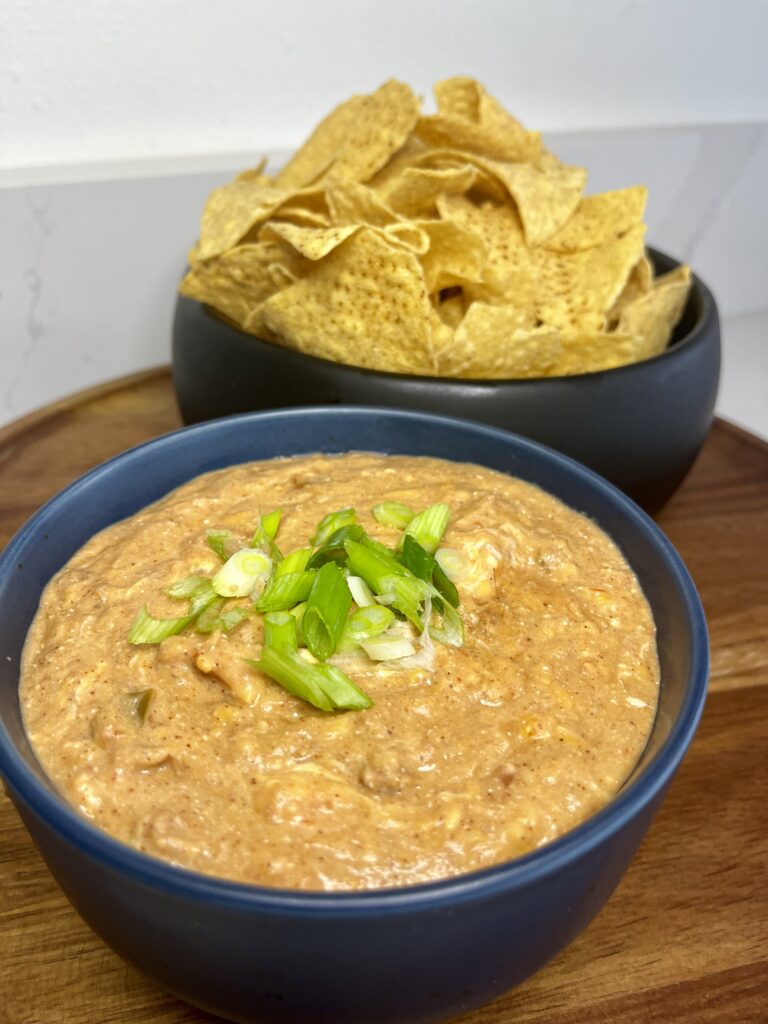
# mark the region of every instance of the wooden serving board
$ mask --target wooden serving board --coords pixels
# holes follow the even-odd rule
[[[534,1021],[549,1024],[655,1024],[661,1022],[752,1024],[768,1021],[768,445],[726,423],[717,422],[688,480],[657,519],[683,556],[701,592],[711,630],[712,660],[711,689],[701,728],[662,809],[629,872],[603,913],[570,948],[529,982],[494,1003],[461,1018],[462,1024],[493,1024]],[[0,1024],[198,1024],[215,1020],[167,995],[107,949],[74,912],[53,881],[6,796],[0,796]],[[85,470],[130,446],[181,425],[167,367],[91,389],[0,429],[0,546],[43,501]]]

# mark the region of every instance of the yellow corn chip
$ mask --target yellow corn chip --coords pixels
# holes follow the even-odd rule
[[[476,80],[465,76],[455,76],[438,82],[432,87],[439,113],[449,117],[461,119],[474,124],[480,124],[480,99],[484,89]]]
[[[227,251],[235,246],[254,225],[270,216],[291,194],[274,186],[268,179],[258,176],[251,179],[242,176],[230,183],[214,190],[209,196],[204,209],[196,255],[201,260],[209,259]]]
[[[685,308],[691,284],[690,268],[682,266],[657,279],[652,290],[627,304],[622,311],[618,323],[618,331],[636,336],[641,340],[635,358],[642,359],[659,354],[667,346],[675,326],[679,321]]]
[[[429,235],[416,224],[405,221],[389,225],[383,229],[383,233],[387,240],[392,244],[400,246],[418,255],[423,255],[428,251],[430,243]]]
[[[586,172],[581,168],[560,164],[543,169],[529,164],[507,164],[489,161],[484,167],[498,177],[509,191],[516,204],[524,228],[526,243],[531,247],[541,245],[564,225],[573,214],[580,200],[586,180]]]
[[[258,243],[235,248],[206,263],[196,265],[188,272],[181,285],[182,294],[213,307],[225,316],[238,323],[243,323],[251,311],[277,290],[297,279],[298,259],[283,247],[274,243]]]
[[[574,375],[610,369],[635,361],[637,357],[638,339],[630,335],[615,333],[593,332],[563,332],[561,336],[562,347],[560,357],[550,371],[549,376],[561,376]]]
[[[653,283],[653,269],[647,257],[644,254],[632,270],[626,284],[606,315],[606,324],[609,330],[615,329],[622,311],[630,303],[651,290]]]
[[[299,350],[319,357],[369,368],[408,373],[431,373],[434,368],[432,354],[432,311],[419,261],[412,253],[392,245],[377,231],[363,228],[313,267],[306,277],[266,301],[263,308],[264,323],[278,337]]]
[[[435,305],[435,310],[442,322],[449,327],[454,330],[458,327],[466,312],[466,302],[463,294],[459,289],[455,293],[439,298]]]
[[[414,222],[429,238],[429,248],[421,257],[428,292],[432,293],[443,289],[462,285],[468,282],[479,282],[483,280],[485,248],[482,238],[451,221],[430,220]]]
[[[272,220],[262,229],[260,237],[263,242],[284,240],[301,255],[310,260],[316,261],[322,259],[358,229],[356,225],[335,226],[326,228],[313,228]]]
[[[529,133],[512,118],[503,131],[480,124],[474,124],[461,118],[439,114],[419,117],[413,134],[428,147],[450,147],[505,162],[534,161],[538,157],[541,143],[539,133]]]
[[[400,175],[389,180],[382,192],[383,200],[394,210],[401,215],[409,217],[424,217],[434,213],[437,199],[442,195],[463,194],[471,189],[478,175],[478,169],[470,164],[456,167],[436,168],[411,166],[406,167]]]
[[[338,107],[320,123],[308,140],[276,177],[276,184],[283,188],[299,188],[328,175],[364,182],[377,172],[404,143],[414,127],[419,115],[419,101],[407,85],[391,79],[372,94],[354,96]]]
[[[328,207],[334,224],[351,224],[383,227],[400,221],[399,216],[386,202],[379,193],[366,185],[350,181],[334,181],[328,185],[326,195]]]
[[[542,376],[556,363],[560,352],[560,341],[558,332],[546,327],[531,328],[529,313],[514,306],[493,306],[475,302],[470,306],[454,334],[452,346],[440,353],[439,372],[457,376],[473,378],[514,378]]]
[[[648,189],[638,186],[582,198],[570,219],[553,235],[548,238],[545,244],[548,249],[558,252],[574,252],[605,243],[623,234],[631,228],[642,222]]]

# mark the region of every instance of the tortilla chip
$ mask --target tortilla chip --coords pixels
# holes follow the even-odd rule
[[[447,196],[438,200],[438,209],[443,219],[454,223],[463,230],[480,238],[485,249],[483,287],[473,287],[468,290],[471,297],[489,299],[494,295],[501,297],[505,292],[507,281],[515,274],[519,278],[532,273],[530,253],[525,243],[521,221],[514,206],[489,202],[475,203],[465,196]],[[527,299],[517,305],[523,305]]]
[[[284,240],[302,256],[313,261],[321,260],[357,230],[357,225],[336,226],[325,228],[313,228],[272,220],[262,230],[260,238],[265,242]]]
[[[439,372],[469,378],[516,378],[544,376],[557,361],[560,351],[560,341],[558,332],[546,327],[531,328],[528,312],[513,306],[493,306],[475,302],[470,306],[455,333],[452,347],[440,353]]]
[[[624,287],[606,315],[606,324],[609,330],[614,329],[617,325],[622,311],[631,302],[650,291],[653,285],[653,268],[646,255],[643,255],[636,265],[634,266]]]
[[[540,149],[540,136],[536,133],[527,132],[521,125],[510,118],[509,124],[500,129],[482,124],[474,124],[461,118],[439,114],[420,117],[415,125],[414,136],[429,147],[450,147],[505,162],[533,161],[537,159]]]
[[[421,256],[429,251],[430,243],[429,235],[416,224],[407,221],[403,221],[386,226],[383,230],[383,234],[390,243],[400,246],[417,255]]]
[[[435,305],[435,309],[442,323],[454,330],[459,326],[465,314],[467,306],[464,294],[460,289],[452,293],[444,297],[438,297]]]
[[[439,113],[446,116],[463,120],[473,124],[480,124],[480,98],[485,89],[476,80],[466,76],[455,76],[438,82],[432,87]]]
[[[434,369],[431,351],[432,313],[420,264],[415,255],[391,244],[377,230],[361,229],[312,268],[308,276],[272,297],[263,306],[263,316],[266,326],[287,345],[319,357],[359,366],[404,373],[431,373]]]
[[[331,217],[334,224],[362,224],[379,227],[384,227],[399,220],[398,215],[391,209],[377,192],[366,185],[354,182],[338,181],[328,185],[326,196]]]
[[[523,225],[526,242],[530,248],[540,245],[553,235],[570,219],[579,203],[586,181],[585,169],[562,164],[544,169],[528,164],[505,164],[496,162],[485,166],[502,181],[515,201]]]
[[[478,169],[468,163],[458,167],[436,168],[411,166],[405,168],[401,174],[389,180],[382,191],[383,200],[400,215],[414,218],[432,215],[435,211],[437,199],[442,195],[463,194],[471,189],[478,175]]]
[[[391,79],[370,95],[355,95],[339,106],[320,123],[308,140],[274,179],[278,187],[296,189],[329,176],[363,182],[376,173],[403,144],[411,132],[419,116],[419,100],[407,85]]]
[[[548,249],[558,252],[575,252],[602,244],[618,237],[636,225],[642,223],[647,195],[646,187],[638,186],[582,198],[571,218],[553,235],[548,238],[545,244]]]
[[[196,254],[198,259],[203,260],[215,257],[237,245],[254,225],[270,216],[282,202],[291,197],[291,193],[274,186],[269,179],[259,176],[249,178],[241,177],[212,191],[205,204]]]
[[[550,371],[549,376],[561,376],[574,375],[610,369],[635,361],[637,357],[638,339],[630,335],[618,333],[592,332],[564,332],[561,336],[562,347],[560,357]]]
[[[297,259],[281,245],[272,242],[240,246],[210,261],[196,265],[188,272],[180,287],[182,294],[213,307],[225,316],[239,324],[243,323],[254,309],[276,291],[295,281],[298,273]]]
[[[485,266],[485,249],[482,239],[476,234],[468,231],[451,221],[426,221],[414,222],[429,238],[429,249],[420,257],[429,293],[471,282],[482,282]]]
[[[632,334],[641,339],[635,359],[644,359],[658,354],[665,349],[677,324],[682,316],[687,302],[691,283],[690,267],[682,266],[658,278],[650,292],[625,305],[619,318],[617,331]]]

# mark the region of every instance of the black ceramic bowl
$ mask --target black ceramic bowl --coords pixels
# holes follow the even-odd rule
[[[404,1024],[442,1020],[490,1000],[538,970],[586,927],[616,887],[648,827],[693,736],[705,697],[708,657],[706,627],[696,591],[680,559],[659,529],[623,494],[577,463],[524,439],[485,426],[416,413],[369,409],[306,409],[231,418],[180,431],[118,456],[78,481],[48,503],[21,529],[0,558],[0,770],[13,800],[50,869],[79,913],[116,951],[168,989],[202,1007],[238,1021],[272,1024]],[[18,699],[19,662],[24,639],[47,579],[96,531],[133,513],[199,473],[248,460],[319,451],[338,452],[348,448],[439,457],[477,463],[530,480],[595,520],[614,538],[639,577],[657,623],[661,676],[660,703],[649,744],[633,776],[608,806],[562,838],[518,860],[442,882],[382,891],[328,894],[259,888],[203,876],[152,858],[109,837],[66,804],[44,775],[25,736]]]
[[[347,404],[409,408],[479,421],[527,436],[579,460],[621,488],[650,512],[659,509],[683,480],[706,437],[713,415],[720,370],[720,335],[718,313],[711,291],[695,277],[690,299],[668,349],[654,358],[624,367],[572,377],[480,381],[406,375],[367,370],[306,355],[255,338],[226,323],[201,304],[179,295],[173,327],[173,378],[184,422],[193,423],[241,412],[297,406]],[[651,250],[650,255],[659,273],[679,265],[669,257]]]

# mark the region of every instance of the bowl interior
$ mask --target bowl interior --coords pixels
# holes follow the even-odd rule
[[[649,743],[627,791],[656,771],[659,788],[675,769],[693,733],[703,704],[707,665],[706,627],[695,589],[678,555],[651,520],[614,487],[573,461],[529,441],[492,428],[434,416],[388,410],[342,408],[294,410],[237,417],[185,429],[129,451],[92,471],[44,506],[16,536],[0,559],[0,772],[26,797],[55,792],[40,768],[24,732],[18,696],[19,665],[25,637],[46,582],[92,534],[133,513],[197,474],[245,461],[321,451],[334,454],[352,450],[423,455],[482,464],[536,484],[596,521],[617,543],[638,576],[652,608],[657,626],[662,682],[659,708]]]

